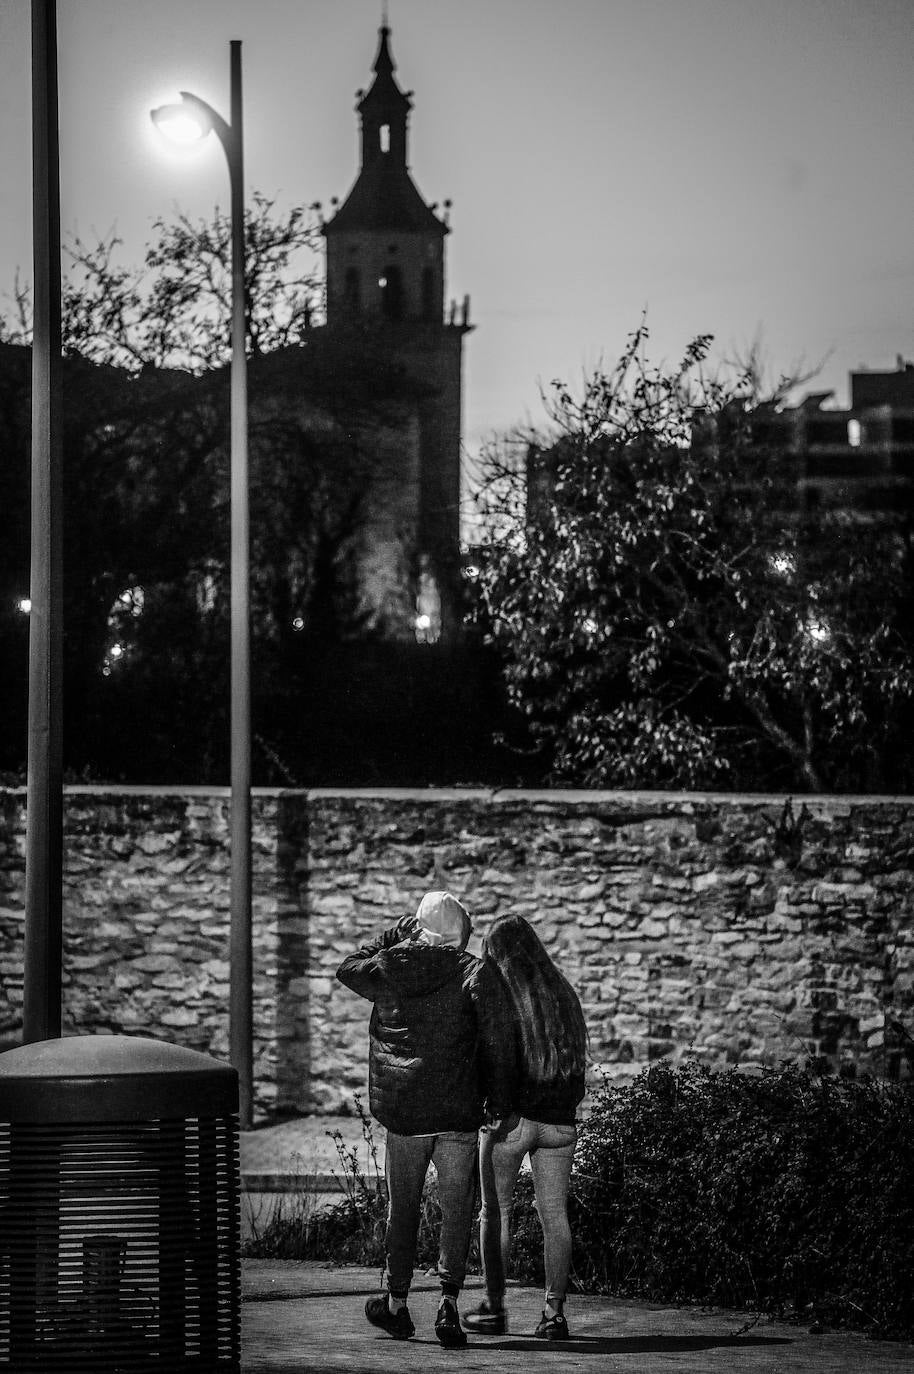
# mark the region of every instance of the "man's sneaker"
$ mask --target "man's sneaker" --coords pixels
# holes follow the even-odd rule
[[[415,1333],[415,1329],[406,1306],[402,1307],[394,1314],[389,1310],[386,1293],[368,1299],[365,1305],[365,1314],[370,1323],[382,1329],[397,1339],[410,1339]]]
[[[461,1326],[456,1304],[455,1302],[442,1299],[437,1312],[435,1323],[435,1333],[442,1346],[450,1348],[463,1346],[467,1345],[467,1337]]]
[[[478,1308],[466,1312],[462,1317],[463,1326],[468,1330],[488,1335],[505,1335],[508,1329],[507,1315],[503,1307],[499,1309],[493,1309],[484,1299]]]
[[[533,1334],[537,1338],[548,1340],[569,1340],[567,1321],[562,1313],[548,1318],[544,1310],[542,1316]]]

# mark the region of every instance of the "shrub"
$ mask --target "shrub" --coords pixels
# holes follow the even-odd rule
[[[910,1089],[881,1083],[820,1077],[791,1066],[753,1078],[736,1070],[717,1074],[694,1062],[680,1068],[656,1065],[629,1085],[598,1089],[580,1133],[573,1174],[570,1210],[574,1247],[574,1279],[580,1288],[672,1301],[692,1301],[778,1312],[811,1312],[819,1319],[865,1327],[881,1335],[914,1334],[914,1098]],[[536,1250],[522,1234],[520,1252]]]

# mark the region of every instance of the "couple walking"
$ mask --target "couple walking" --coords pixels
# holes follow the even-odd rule
[[[365,1303],[368,1320],[393,1336],[406,1339],[415,1334],[407,1303],[414,1270],[423,1186],[430,1161],[436,1166],[442,1215],[438,1268],[442,1296],[434,1325],[443,1346],[466,1345],[465,1329],[496,1336],[508,1330],[504,1301],[513,1188],[525,1155],[529,1155],[538,1212],[543,1229],[546,1291],[543,1315],[533,1335],[546,1340],[568,1339],[564,1307],[572,1248],[566,1201],[576,1136],[575,1111],[584,1095],[586,1030],[579,1000],[527,921],[516,915],[497,920],[482,943],[481,960],[465,951],[473,927],[465,907],[448,892],[427,892],[417,911],[344,960],[337,973],[339,981],[371,1002],[369,1072],[371,1113],[387,1128],[386,1169],[389,1203],[386,1237],[385,1291]],[[457,1301],[465,1276],[475,1200],[477,1149],[481,1190],[480,1237],[487,1296],[477,1310],[458,1315]]]

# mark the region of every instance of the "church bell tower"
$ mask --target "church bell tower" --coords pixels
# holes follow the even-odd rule
[[[462,358],[462,337],[470,330],[468,297],[459,308],[445,303],[445,242],[450,230],[447,220],[448,201],[441,216],[424,200],[411,177],[408,159],[408,127],[413,98],[398,85],[390,49],[390,28],[385,24],[380,30],[373,81],[367,92],[358,92],[361,165],[349,194],[323,226],[326,243],[326,330],[350,337],[357,351],[360,340],[394,360],[414,386],[410,444],[402,446],[400,473],[395,466],[387,472],[388,536],[394,519],[403,545],[417,637],[453,639],[459,632],[459,530]]]

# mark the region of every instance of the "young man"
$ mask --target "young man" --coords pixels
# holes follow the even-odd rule
[[[497,981],[487,966],[465,951],[472,927],[467,910],[449,892],[427,892],[416,912],[343,961],[336,975],[344,985],[374,1003],[370,1021],[369,1083],[371,1113],[387,1128],[386,1167],[389,1204],[386,1243],[385,1293],[366,1302],[367,1320],[398,1338],[410,1338],[415,1330],[406,1304],[415,1263],[423,1184],[430,1161],[436,1166],[442,1215],[438,1269],[442,1295],[435,1322],[436,1335],[443,1346],[466,1345],[456,1301],[463,1284],[472,1223],[477,1132],[484,1120],[498,1121],[509,1109],[513,1066],[513,1035],[507,1032],[507,1007]]]

